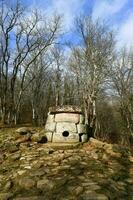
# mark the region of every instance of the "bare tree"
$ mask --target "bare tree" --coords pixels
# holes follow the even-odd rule
[[[4,2],[2,5],[0,20],[0,31],[2,32],[1,45],[1,78],[0,77],[1,85],[1,109],[2,121],[5,122],[15,121],[16,124],[17,116],[17,112],[18,112],[23,92],[28,85],[32,82],[32,78],[25,86],[25,78],[28,71],[32,66],[32,65],[40,55],[46,53],[51,45],[55,42],[59,33],[60,25],[60,17],[56,16],[49,20],[42,18],[39,13],[35,11],[27,15],[27,12],[17,3],[15,7],[9,7]],[[17,81],[19,78],[19,88],[17,82]]]
[[[56,101],[55,105],[58,106],[62,104],[62,75],[63,69],[62,69],[64,65],[65,61],[63,51],[64,50],[60,47],[62,46],[57,45],[56,44],[52,50],[53,64],[53,69],[55,76],[54,74],[55,88],[55,103]]]
[[[94,22],[90,16],[88,17],[82,17],[77,20],[76,25],[77,30],[80,37],[80,47],[74,48],[72,51],[72,55],[70,59],[70,63],[71,69],[75,74],[79,83],[79,89],[81,94],[82,94],[84,105],[85,116],[86,120],[86,124],[89,124],[90,128],[94,128],[96,132],[96,103],[99,91],[103,84],[105,83],[110,66],[113,59],[114,41],[113,34],[105,24],[100,22],[99,20],[95,21]]]
[[[116,60],[112,66],[112,68],[110,72],[111,76],[111,79],[113,84],[113,88],[116,93],[117,99],[119,103],[120,113],[123,120],[123,124],[131,135],[133,134],[133,58],[133,54],[132,50],[128,51],[124,48],[119,53]]]

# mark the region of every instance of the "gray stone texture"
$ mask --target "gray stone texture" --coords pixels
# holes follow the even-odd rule
[[[80,137],[82,138],[82,142],[87,142],[88,138],[87,134],[84,134]]]
[[[86,133],[86,125],[82,124],[78,124],[77,127],[78,134],[79,133]]]
[[[66,122],[75,123],[75,124],[79,123],[80,117],[80,115],[79,114],[69,113],[59,113],[55,115],[55,122]]]
[[[85,123],[85,119],[83,115],[81,113],[80,116],[80,123],[83,124]]]
[[[55,115],[51,114],[49,114],[47,118],[47,119],[46,123],[50,123],[54,122]]]
[[[54,122],[50,123],[46,123],[45,130],[47,131],[54,132],[56,127],[56,123]]]
[[[68,137],[65,137],[61,134],[63,133],[54,133],[53,136],[53,142],[79,142],[79,135],[77,134],[70,133]]]
[[[57,133],[61,133],[65,131],[66,131],[74,133],[78,132],[77,131],[77,129],[75,123],[62,122],[58,122],[60,123],[57,123],[56,130]]]
[[[51,132],[46,132],[46,135],[48,142],[52,142],[53,133]]]

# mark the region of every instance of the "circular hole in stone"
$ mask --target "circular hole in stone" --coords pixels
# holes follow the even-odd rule
[[[69,132],[67,131],[65,131],[61,134],[65,137],[68,137],[69,136]]]

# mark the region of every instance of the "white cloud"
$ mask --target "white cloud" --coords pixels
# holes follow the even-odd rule
[[[132,8],[129,8],[125,11],[127,12],[122,12],[122,10],[128,2],[128,0],[96,0],[94,4],[93,10],[93,14],[92,14],[94,19],[100,18],[105,20],[105,19],[110,21],[111,23],[112,28],[117,29],[117,36],[116,38],[118,42],[117,43],[117,48],[119,48],[126,45],[128,47],[133,46],[133,19]],[[120,22],[117,18],[117,14],[122,16],[121,17],[122,21]]]
[[[63,24],[65,29],[68,30],[73,26],[73,24],[75,16],[79,15],[83,10],[83,5],[84,5],[86,0],[52,0],[51,6],[50,4],[47,10],[47,13],[50,14],[54,13],[55,11],[58,14],[63,16]]]
[[[93,8],[93,17],[94,19],[98,18],[107,19],[113,15],[119,12],[124,6],[127,2],[127,0],[109,0],[111,1],[107,0],[96,0]]]
[[[132,13],[128,15],[127,19],[123,22],[119,28],[118,35],[118,39],[117,37],[118,41],[118,46],[120,47],[124,45],[126,45],[128,47],[133,46],[133,15]]]

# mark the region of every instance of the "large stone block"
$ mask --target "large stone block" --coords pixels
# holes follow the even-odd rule
[[[83,124],[84,124],[85,120],[85,118],[81,113],[80,116],[80,123]]]
[[[63,133],[54,133],[53,136],[53,140],[51,141],[56,142],[71,142],[69,143],[75,142],[79,142],[79,135],[75,133],[75,134],[70,133],[68,137],[65,137],[61,134]]]
[[[87,134],[83,134],[81,137],[82,142],[87,142],[88,138]]]
[[[66,122],[75,123],[79,123],[80,117],[80,115],[79,114],[69,113],[59,113],[55,115],[55,122]]]
[[[48,142],[52,142],[53,134],[52,132],[46,132],[46,135]]]
[[[60,123],[57,123],[56,127],[56,131],[57,133],[61,133],[65,131],[72,132],[72,133],[76,133],[77,132],[77,128],[75,124],[75,123],[62,122],[58,122]]]
[[[49,114],[47,118],[47,119],[46,123],[50,123],[54,122],[54,117],[56,116],[52,114]]]
[[[86,125],[82,124],[78,124],[77,127],[78,133],[86,133]]]
[[[46,123],[45,128],[45,130],[49,132],[50,130],[50,132],[54,132],[56,127],[56,123],[54,122],[50,123]]]
[[[81,114],[82,113],[81,108],[80,108],[76,106],[64,105],[66,106],[63,106],[59,107],[61,106],[51,107],[50,106],[49,111],[51,114],[62,113],[77,113]]]

